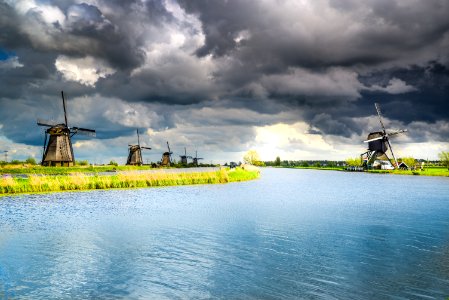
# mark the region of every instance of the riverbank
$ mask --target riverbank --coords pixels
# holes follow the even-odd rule
[[[239,168],[231,171],[223,168],[219,170],[199,172],[165,172],[163,169],[158,172],[126,172],[109,175],[91,175],[83,173],[76,173],[68,175],[52,175],[32,174],[24,178],[18,177],[7,176],[0,179],[0,196],[12,194],[50,192],[105,189],[128,188],[159,187],[181,185],[206,184],[215,184],[244,181],[256,179],[260,176],[258,171],[246,171]]]
[[[436,176],[445,177],[449,177],[449,171],[447,168],[439,167],[429,167],[422,170],[382,170],[378,170],[376,169],[360,171],[363,172],[381,174],[403,175]],[[304,167],[297,166],[293,167],[276,167],[279,168],[308,169],[333,171],[354,172],[346,170],[344,167]]]
[[[34,174],[57,175],[67,175],[77,173],[87,173],[91,174],[107,172],[129,171],[161,170],[158,168],[153,168],[149,165],[137,166],[122,166],[108,165],[98,166],[94,165],[66,167],[48,167],[37,165],[21,165],[8,165],[0,167],[0,174]],[[166,169],[173,169],[171,168],[163,168]]]

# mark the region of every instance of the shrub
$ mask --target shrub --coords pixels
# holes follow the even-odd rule
[[[36,161],[35,158],[32,157],[28,157],[25,162],[28,164],[35,165],[38,163]]]
[[[89,165],[88,161],[86,160],[80,160],[82,161],[78,161],[77,164],[81,166],[85,166]]]

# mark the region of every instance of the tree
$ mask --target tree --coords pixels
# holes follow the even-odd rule
[[[449,169],[449,152],[442,151],[442,152],[438,154],[441,164]]]
[[[245,163],[255,165],[260,165],[261,161],[260,157],[256,150],[250,150],[244,155],[243,159]]]
[[[35,165],[38,163],[36,161],[35,158],[32,157],[28,157],[25,162],[28,164]]]
[[[361,165],[360,158],[356,157],[354,158],[350,158],[346,159],[346,164],[349,166],[359,166]]]
[[[112,160],[109,162],[109,165],[118,166],[118,163],[116,161]]]
[[[275,164],[273,165],[277,166],[280,166],[281,164],[281,160],[279,156],[277,156],[275,160]]]

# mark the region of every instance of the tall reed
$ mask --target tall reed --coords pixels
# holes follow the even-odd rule
[[[157,172],[133,172],[119,173],[115,175],[90,175],[82,173],[77,173],[70,175],[53,176],[39,175],[31,175],[27,178],[18,178],[6,177],[0,178],[0,195],[20,193],[27,193],[78,190],[102,189],[125,188],[133,188],[180,185],[203,184],[214,184],[255,179],[259,176],[257,172],[253,172],[241,170],[229,172],[223,168],[217,171],[205,172],[167,172],[163,171]]]

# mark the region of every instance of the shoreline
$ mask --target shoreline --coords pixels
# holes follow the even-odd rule
[[[300,167],[296,166],[292,167],[274,166],[269,166],[273,168],[295,169],[316,170],[331,171],[335,171],[355,173],[367,173],[371,174],[392,175],[398,175],[405,176],[403,175],[413,176],[418,176],[439,177],[449,177],[449,170],[445,168],[427,168],[421,171],[422,170],[374,170],[354,171],[350,171],[342,168],[320,167]]]
[[[155,187],[204,184],[220,184],[253,180],[260,177],[259,171],[248,171],[240,169],[234,170],[223,169],[199,172],[153,172],[149,173],[130,172],[107,175],[89,175],[82,173],[77,173],[69,175],[54,175],[30,174],[27,178],[13,177],[2,177],[0,180],[0,197],[13,195],[42,193],[53,192],[78,191],[100,190],[111,189],[125,189]]]

